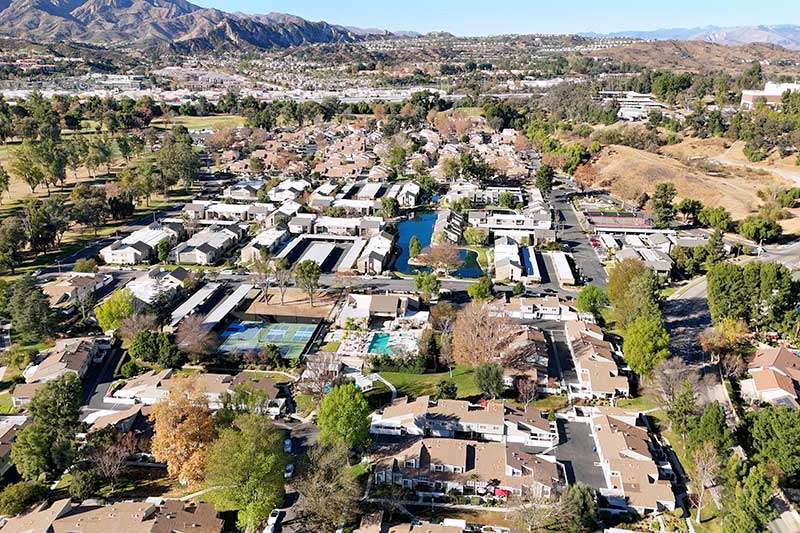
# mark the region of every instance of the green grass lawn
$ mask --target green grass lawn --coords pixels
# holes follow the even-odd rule
[[[186,116],[179,116],[171,118],[169,127],[176,125],[183,125],[189,130],[212,129],[243,126],[245,121],[244,117],[236,115],[215,115],[211,116],[196,117]],[[151,126],[159,128],[166,128],[164,121],[160,119],[151,121]]]
[[[489,250],[485,247],[475,246],[467,246],[464,248],[476,252],[477,256],[476,260],[479,265],[484,271],[488,271],[488,256],[487,251]]]
[[[568,399],[566,396],[556,395],[544,395],[533,401],[530,405],[544,411],[555,410],[559,410],[565,407],[568,403]]]
[[[379,374],[393,384],[397,388],[398,397],[403,396],[416,397],[424,395],[432,395],[436,393],[439,380],[450,379],[449,372],[445,371],[440,373],[414,374],[398,372],[383,372]],[[453,369],[453,381],[457,384],[458,398],[467,398],[477,396],[480,392],[475,384],[473,376],[474,369],[464,366],[460,366]]]
[[[646,411],[658,408],[651,398],[644,396],[633,398],[624,398],[617,401],[615,406],[625,409],[641,411]]]
[[[10,414],[15,411],[15,409],[12,402],[10,390],[6,390],[0,394],[0,414]]]
[[[284,383],[288,383],[293,382],[291,378],[281,373],[268,371],[250,370],[244,371],[245,375],[255,378],[259,378],[266,377],[270,379],[279,384]]]
[[[723,521],[720,510],[715,506],[709,494],[706,494],[706,499],[707,501],[701,515],[701,521],[699,525],[694,522],[696,514],[696,509],[692,509],[692,523],[696,533],[723,533]]]
[[[341,341],[333,341],[325,344],[320,347],[320,351],[327,352],[337,352],[341,344]]]
[[[311,413],[317,406],[316,400],[309,394],[304,393],[301,393],[294,395],[293,399],[294,399],[296,410],[300,415],[304,417]]]

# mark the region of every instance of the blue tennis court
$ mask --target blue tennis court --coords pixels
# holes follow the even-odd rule
[[[279,347],[283,356],[289,358],[295,358],[300,356],[316,330],[317,326],[313,324],[250,322],[232,322],[220,335],[221,344],[219,350],[226,353],[235,353],[260,350],[268,344],[274,344]]]

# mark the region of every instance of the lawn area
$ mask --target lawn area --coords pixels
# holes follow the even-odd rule
[[[556,395],[544,395],[533,401],[530,405],[544,411],[559,410],[566,406],[568,402],[568,398],[566,396]]]
[[[476,252],[477,256],[477,262],[481,268],[485,271],[487,271],[489,267],[488,264],[488,250],[486,247],[474,246],[467,246],[464,248]]]
[[[696,533],[723,533],[723,521],[720,510],[715,506],[711,500],[710,496],[707,495],[708,502],[703,510],[701,514],[701,522],[699,526],[694,522],[694,518],[696,515],[696,510],[692,508],[692,523]]]
[[[8,390],[0,393],[0,414],[11,414],[15,409],[13,406],[10,391]]]
[[[652,409],[657,409],[658,407],[653,401],[652,399],[646,396],[641,396],[634,398],[624,398],[617,401],[616,406],[624,409],[640,411],[648,411]]]
[[[301,393],[293,396],[297,412],[303,417],[307,416],[317,407],[317,403],[311,394]]]
[[[293,380],[288,376],[278,372],[265,371],[253,370],[244,371],[245,375],[255,378],[259,378],[266,377],[270,379],[279,384],[292,382]]]
[[[341,341],[333,341],[325,344],[320,347],[320,351],[327,352],[337,352],[341,344]]]
[[[436,393],[439,380],[450,379],[449,372],[445,371],[440,373],[414,374],[398,372],[383,372],[379,374],[393,384],[398,389],[398,397],[403,396],[416,397]],[[453,369],[453,380],[457,386],[459,398],[466,398],[476,396],[480,394],[473,378],[474,369],[470,367],[460,366]]]
[[[189,116],[177,116],[170,119],[170,126],[179,125],[185,126],[189,130],[212,129],[231,127],[239,127],[244,125],[244,117],[237,115],[214,115],[212,116],[195,117]],[[162,119],[156,119],[151,122],[152,127],[166,129],[167,127]]]

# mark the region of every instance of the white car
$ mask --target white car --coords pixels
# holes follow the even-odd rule
[[[271,526],[272,525],[277,524],[281,515],[281,511],[278,509],[274,509],[269,515],[268,517],[267,524]]]
[[[291,479],[293,475],[294,469],[294,464],[289,463],[286,467],[284,473],[284,478],[287,479]]]

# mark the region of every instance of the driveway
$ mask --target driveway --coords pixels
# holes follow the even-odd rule
[[[130,405],[104,403],[103,399],[114,381],[113,377],[114,371],[122,356],[122,351],[118,346],[114,346],[101,364],[90,367],[83,379],[83,385],[82,400],[85,406],[84,411],[111,410],[124,410],[130,407]]]
[[[555,449],[556,458],[564,465],[568,482],[572,484],[578,481],[583,482],[595,488],[602,488],[606,487],[605,479],[601,468],[595,464],[599,462],[599,457],[595,449],[595,442],[591,434],[590,425],[580,422],[572,422],[559,418],[557,421],[561,442]]]

